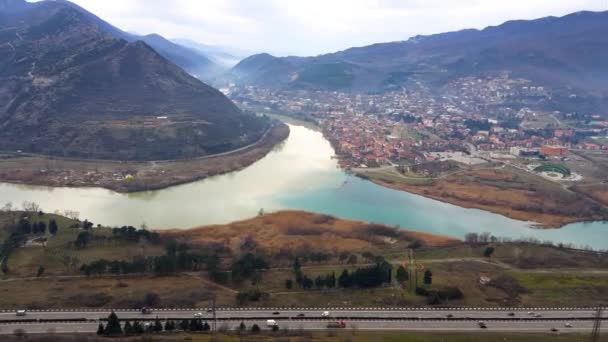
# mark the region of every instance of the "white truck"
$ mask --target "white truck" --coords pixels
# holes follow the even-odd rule
[[[278,326],[277,322],[274,320],[267,320],[266,322],[266,326],[269,327],[273,327]]]

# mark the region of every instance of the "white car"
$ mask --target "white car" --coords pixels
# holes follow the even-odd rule
[[[572,325],[571,324],[567,322],[566,324],[565,322],[565,327],[570,328],[572,328]]]
[[[197,318],[203,317],[203,313],[201,312],[197,312],[199,313],[196,313],[195,312],[194,317]]]
[[[323,312],[322,312],[321,316],[324,317],[329,317],[330,315],[329,311],[325,311]]]
[[[26,316],[26,310],[17,310],[16,312],[16,316]]]
[[[277,322],[274,320],[267,320],[266,325],[267,327],[271,327],[278,326]]]

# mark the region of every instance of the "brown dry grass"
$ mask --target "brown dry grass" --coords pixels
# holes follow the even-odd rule
[[[452,238],[411,231],[399,230],[385,226],[334,218],[329,216],[298,211],[283,211],[233,223],[201,227],[188,230],[173,230],[164,232],[165,235],[190,242],[203,244],[212,242],[221,243],[231,247],[240,246],[243,240],[251,236],[256,243],[258,248],[274,251],[282,249],[296,249],[308,246],[317,250],[353,251],[362,250],[374,250],[384,246],[410,242],[417,240],[428,246],[441,246],[454,243],[458,240]]]
[[[608,184],[596,184],[592,185],[582,185],[574,187],[573,190],[586,195],[603,204],[608,206]]]
[[[581,205],[581,199],[563,189],[557,184],[553,184],[532,175],[526,175],[522,173],[504,169],[474,169],[437,180],[430,185],[417,185],[402,183],[388,183],[381,180],[371,180],[376,183],[385,186],[414,193],[463,207],[481,209],[497,213],[515,219],[540,223],[543,227],[559,227],[568,223],[586,220],[602,219],[602,213],[587,214],[572,209],[567,211],[567,206]]]
[[[140,308],[146,293],[153,292],[159,295],[161,307],[200,307],[207,306],[214,295],[220,305],[234,305],[234,293],[209,284],[197,276],[184,274],[174,276],[160,277],[139,275],[135,276],[76,278],[57,279],[45,278],[32,280],[4,281],[0,282],[0,306],[7,309],[28,308],[70,308],[93,307],[131,308]]]

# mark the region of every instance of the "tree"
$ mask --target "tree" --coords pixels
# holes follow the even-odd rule
[[[426,269],[428,270],[425,270],[423,280],[424,284],[429,285],[433,284],[432,283],[432,273],[430,269]]]
[[[38,270],[37,271],[37,277],[39,277],[44,273],[45,269],[43,266],[39,266]]]
[[[139,335],[144,333],[144,329],[140,322],[139,321],[135,321],[133,324],[133,329],[134,333]]]
[[[210,325],[206,322],[205,321],[202,327],[202,330],[205,331],[209,331],[210,329]]]
[[[165,324],[165,331],[174,331],[175,329],[175,322],[171,320],[168,320]]]
[[[484,256],[485,257],[490,258],[494,251],[495,250],[494,247],[486,247],[483,254]]]
[[[285,285],[286,289],[292,289],[293,287],[293,281],[291,279],[287,279],[285,282]]]
[[[187,331],[189,328],[189,324],[188,320],[182,320],[179,324],[179,329],[183,331]]]
[[[58,231],[58,227],[57,223],[55,219],[51,219],[49,223],[49,233],[55,236]]]
[[[38,225],[38,234],[45,234],[47,229],[46,223],[42,222],[39,222]]]
[[[257,324],[253,324],[251,328],[251,332],[254,333],[259,333],[261,329],[260,328]]]
[[[241,322],[239,326],[239,331],[242,332],[246,331],[246,326],[244,322]]]
[[[108,318],[108,322],[104,331],[105,335],[111,336],[115,336],[122,335],[123,331],[119,320],[116,314],[112,311]]]
[[[84,248],[88,244],[90,237],[90,233],[86,231],[83,231],[79,233],[75,242],[75,246],[79,248]]]
[[[321,276],[317,276],[315,280],[315,286],[320,289],[321,288],[325,285],[325,281],[324,280]]]
[[[97,331],[97,335],[104,335],[105,333],[105,331],[103,323],[99,323],[99,325]]]
[[[353,265],[357,263],[358,259],[356,255],[355,254],[351,254],[348,259],[347,262],[347,263],[352,264],[353,264]]]
[[[133,327],[129,321],[127,321],[124,325],[124,334],[128,336],[133,335],[135,332],[133,328]]]
[[[344,269],[338,279],[338,283],[339,287],[344,287],[342,288],[350,287],[351,285],[350,277],[348,271],[349,270]]]
[[[157,317],[156,316],[154,327],[154,331],[157,332],[162,332],[163,330],[163,326],[159,318]]]
[[[408,272],[403,266],[399,266],[398,270],[397,268],[396,278],[399,283],[404,283],[409,280],[409,274]]]

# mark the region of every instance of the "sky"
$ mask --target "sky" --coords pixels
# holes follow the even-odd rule
[[[608,11],[608,0],[71,0],[123,30],[140,34],[157,33],[169,38],[183,38],[207,44],[234,47],[251,53],[267,52],[277,55],[293,55],[308,56],[337,51],[354,46],[362,46],[381,42],[407,40],[411,36],[444,32],[468,28],[483,28],[514,19],[532,19],[551,15],[560,16],[581,10]]]

